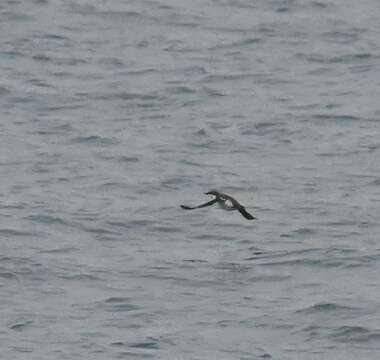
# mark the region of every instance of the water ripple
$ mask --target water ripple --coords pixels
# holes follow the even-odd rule
[[[133,343],[129,344],[129,347],[133,348],[146,349],[160,349],[159,339],[150,338],[146,340],[147,341]]]
[[[108,311],[113,312],[127,312],[137,310],[141,308],[141,307],[132,303],[130,298],[120,297],[111,297],[106,299],[103,303]]]
[[[73,138],[71,141],[73,144],[77,143],[82,144],[93,145],[97,145],[108,146],[113,145],[118,143],[118,140],[114,138],[110,138],[96,135],[93,135],[89,136],[82,136]]]
[[[36,215],[31,215],[26,218],[34,222],[48,225],[53,224],[67,225],[66,221],[59,217],[51,216],[53,215],[39,214]]]
[[[20,237],[26,237],[33,236],[36,234],[32,232],[31,232],[14,229],[5,228],[1,228],[3,229],[0,229],[0,235],[7,237],[15,237],[13,236]]]
[[[323,303],[318,303],[313,305],[296,311],[297,313],[308,314],[313,314],[331,312],[335,313],[338,312],[348,312],[358,310],[355,308],[335,303],[321,302]]]
[[[331,330],[328,337],[335,341],[345,343],[351,343],[349,344],[356,343],[363,344],[374,343],[378,349],[380,349],[379,345],[380,335],[380,330],[373,330],[366,327],[358,326],[342,326]]]

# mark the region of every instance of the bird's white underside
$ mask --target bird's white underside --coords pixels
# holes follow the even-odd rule
[[[218,202],[221,208],[223,208],[225,210],[235,210],[234,206],[230,200],[225,200],[222,202],[223,201]]]

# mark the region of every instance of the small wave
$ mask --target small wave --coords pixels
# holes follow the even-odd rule
[[[39,215],[31,215],[26,218],[34,222],[44,224],[57,224],[66,225],[66,223],[62,218],[49,215],[41,214],[37,214]]]
[[[178,94],[176,95],[187,94],[194,94],[198,92],[194,89],[188,86],[176,86],[174,87],[170,87],[167,91],[172,94]]]
[[[206,83],[211,82],[227,81],[240,80],[244,80],[248,78],[256,78],[257,76],[256,74],[246,73],[231,73],[229,74],[217,74],[209,75],[203,78],[202,81]]]
[[[61,247],[63,248],[58,248],[46,250],[41,250],[40,253],[51,254],[65,254],[74,252],[78,250],[77,248],[73,247]]]
[[[126,312],[140,309],[140,306],[131,303],[129,298],[125,297],[112,297],[105,299],[103,303],[107,307],[108,311],[122,312]]]
[[[374,180],[369,183],[369,185],[374,186],[380,186],[380,178],[378,178]]]
[[[332,57],[330,60],[330,62],[335,63],[342,63],[346,64],[349,63],[353,63],[369,59],[373,57],[373,55],[369,53],[358,53],[356,54],[348,54],[340,56]]]
[[[25,330],[24,329],[29,326],[34,322],[32,320],[22,319],[23,320],[18,320],[9,324],[8,323],[8,327],[12,330],[19,331]]]
[[[201,235],[197,235],[193,236],[194,239],[201,240],[217,240],[221,241],[224,240],[231,241],[235,240],[235,237],[226,235],[210,234],[199,234]]]
[[[290,279],[293,277],[290,275],[283,275],[276,274],[272,275],[262,275],[251,277],[249,280],[250,283],[257,282],[276,282],[285,281]]]
[[[7,279],[17,278],[17,275],[12,272],[8,271],[4,271],[0,270],[0,278]]]
[[[220,270],[227,270],[233,272],[237,272],[239,273],[246,272],[250,271],[252,267],[251,266],[237,263],[229,262],[220,262],[215,265],[215,269]]]
[[[120,156],[118,159],[118,161],[124,163],[124,162],[127,163],[135,163],[140,161],[141,160],[137,157],[131,156]]]
[[[119,359],[156,359],[155,355],[153,354],[146,353],[142,353],[139,351],[135,352],[131,351],[121,351],[114,356]]]
[[[20,57],[25,55],[21,52],[17,51],[0,51],[0,58],[3,59],[15,59],[15,58],[20,56]]]
[[[182,261],[186,262],[195,263],[208,263],[208,261],[203,259],[185,259]]]
[[[163,99],[162,96],[156,95],[157,94],[141,93],[137,93],[121,92],[119,93],[113,93],[101,95],[98,96],[97,99],[107,100],[118,99],[126,101],[136,100],[147,101],[152,101],[156,100],[159,101]]]
[[[342,326],[334,329],[329,336],[329,337],[338,342],[351,343],[355,342],[358,343],[363,343],[374,342],[378,343],[380,339],[380,330],[371,330],[365,327],[359,326]]]
[[[373,56],[372,54],[368,53],[359,53],[355,54],[346,54],[338,56],[334,56],[330,57],[318,54],[308,54],[310,55],[299,54],[299,56],[304,56],[308,62],[326,64],[354,64],[358,63],[358,64],[364,60],[368,60],[372,58]]]
[[[303,227],[301,227],[289,233],[284,233],[280,235],[280,237],[284,237],[301,236],[308,236],[312,235],[316,233],[316,230],[314,229]]]
[[[34,133],[36,133],[40,135],[64,135],[68,133],[73,131],[73,127],[71,125],[67,124],[63,124],[63,125],[56,126],[47,128],[45,128],[42,130],[38,130]],[[51,107],[48,108],[45,108],[51,111],[55,110]],[[61,107],[64,108],[66,107]]]
[[[99,277],[91,274],[81,273],[77,273],[79,274],[68,274],[58,275],[58,277],[63,279],[70,280],[86,280],[97,281],[101,280]]]
[[[345,226],[353,226],[357,225],[357,221],[351,220],[343,219],[338,221],[334,221],[323,223],[320,224],[323,226],[330,226],[334,227]]]
[[[159,340],[154,338],[148,338],[146,341],[133,343],[129,344],[129,347],[133,348],[146,349],[160,349],[159,342]]]
[[[4,86],[0,86],[0,95],[2,96],[10,94],[11,92],[8,88]]]
[[[156,222],[151,220],[131,220],[127,222],[126,222],[124,226],[134,228],[138,228],[143,227],[152,226],[157,223]]]
[[[275,253],[266,253],[261,256],[259,255],[248,259],[257,260],[257,263],[263,266],[292,266],[294,265],[314,267],[348,267],[354,263],[358,265],[367,265],[368,262],[378,258],[378,255],[374,256],[365,255],[355,256],[352,255],[355,250],[342,248],[342,249],[332,247],[324,249],[323,248],[305,249],[293,251],[286,251]],[[260,262],[261,258],[265,262]]]
[[[51,62],[53,59],[51,57],[44,54],[38,54],[33,56],[32,55],[32,59],[37,61],[40,62]]]
[[[120,233],[115,231],[110,230],[100,227],[83,227],[85,231],[92,233],[98,234],[113,235],[120,235]]]
[[[358,121],[361,119],[357,117],[352,115],[344,114],[328,115],[330,114],[314,114],[313,116],[312,114],[312,119],[319,120],[330,120],[342,122],[345,121]]]
[[[203,90],[207,96],[214,97],[222,97],[227,95],[226,91],[223,89],[224,90],[220,90],[213,88],[205,86],[204,85]]]
[[[116,143],[117,143],[116,139],[94,135],[90,136],[83,136],[77,137],[71,140],[72,143],[86,144],[93,145],[112,145]]]
[[[163,180],[160,184],[162,188],[172,190],[180,190],[187,186],[189,182],[190,181],[186,178],[177,177],[174,177],[170,178]]]
[[[124,297],[112,297],[108,298],[103,302],[108,303],[119,303],[128,301],[131,299]]]
[[[183,231],[182,228],[171,226],[154,226],[149,228],[150,231],[162,233],[178,233]]]
[[[320,248],[311,248],[295,250],[291,251],[287,250],[277,251],[262,251],[256,247],[250,248],[255,251],[260,250],[255,258],[257,259],[276,258],[280,258],[289,256],[293,256],[304,255],[306,256],[310,254],[316,254],[320,253],[326,249]]]
[[[114,11],[110,10],[104,11],[100,11],[96,10],[96,15],[104,17],[112,17],[111,21],[116,19],[118,20],[127,21],[127,18],[131,18],[135,20],[137,19],[135,18],[139,18],[143,19],[145,17],[149,19],[151,17],[148,17],[141,12],[128,10],[126,11]]]
[[[322,1],[312,1],[311,4],[311,6],[317,8],[324,9],[330,6],[326,3]]]
[[[30,232],[13,229],[3,228],[4,229],[0,229],[0,235],[8,237],[19,236],[33,236],[34,234]]]
[[[333,312],[344,311],[349,311],[358,310],[355,308],[343,305],[341,305],[337,303],[321,302],[322,303],[317,303],[313,305],[296,311],[296,313],[310,314],[319,313]]]
[[[65,66],[75,66],[88,64],[88,61],[81,58],[65,57],[61,57],[63,58],[56,58],[55,57],[54,62],[56,65]]]
[[[240,134],[243,135],[265,135],[274,132],[284,131],[285,129],[285,123],[281,122],[259,122],[252,125],[254,126],[250,125],[245,127],[240,130]]]
[[[44,34],[40,37],[43,39],[59,41],[68,40],[68,38],[64,36],[56,34],[50,33],[46,33],[48,34]]]
[[[249,46],[258,44],[262,42],[261,38],[254,37],[250,37],[250,38],[243,39],[238,41],[235,41],[227,43],[222,43],[212,47],[208,48],[208,50],[220,50],[236,48],[247,47]]]
[[[364,267],[368,267],[378,263],[380,255],[380,254],[374,254],[368,255],[369,254],[365,255],[346,257],[345,260],[344,267],[349,268]]]
[[[258,358],[263,359],[272,359],[272,357],[269,353],[265,353],[263,354],[258,356]]]
[[[359,40],[360,36],[360,35],[362,31],[358,29],[350,29],[352,30],[340,31],[327,31],[322,34],[323,37],[325,37],[327,41],[344,44],[351,44]]]
[[[82,228],[87,232],[93,234],[98,241],[116,241],[120,240],[120,236],[123,234],[121,232],[107,229],[103,227],[93,227],[83,226]]]
[[[130,76],[136,76],[148,74],[159,72],[159,70],[154,68],[146,68],[142,69],[139,69],[126,71],[124,74]]]
[[[204,165],[202,163],[191,161],[187,159],[183,159],[179,161],[181,164],[189,166],[198,167],[203,167]]]
[[[126,222],[120,221],[107,221],[107,224],[113,227],[113,226],[117,227],[124,228],[128,229],[129,227],[129,226]]]
[[[260,265],[271,266],[288,266],[301,265],[309,267],[340,267],[344,265],[344,260],[334,259],[288,259],[290,260],[286,260],[274,262],[270,262],[262,264]]]
[[[124,343],[126,342],[120,341],[117,341],[113,342],[109,345],[114,346],[115,346],[119,347],[127,345]]]

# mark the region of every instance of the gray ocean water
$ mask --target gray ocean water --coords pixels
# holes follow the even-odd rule
[[[380,359],[380,167],[380,6],[378,0],[193,0],[8,0],[0,3],[0,350],[0,359],[279,359]],[[189,211],[181,210],[180,204],[197,205],[210,199],[202,193],[216,188],[237,198],[259,219],[253,221],[215,207]]]

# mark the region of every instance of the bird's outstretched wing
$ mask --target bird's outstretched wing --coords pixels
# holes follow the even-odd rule
[[[216,203],[217,201],[217,199],[214,199],[210,201],[200,205],[194,207],[190,207],[185,205],[181,205],[181,208],[187,210],[191,210],[199,208],[204,208],[202,207],[210,206]]]
[[[245,208],[243,206],[239,206],[241,207],[238,207],[238,210],[246,219],[251,220],[255,219],[255,217],[251,215],[251,214],[247,212]]]

